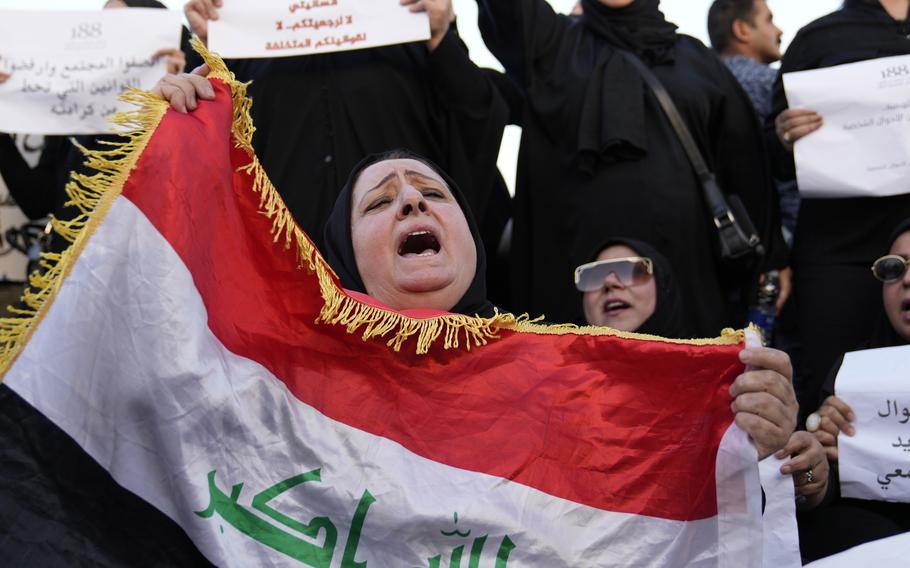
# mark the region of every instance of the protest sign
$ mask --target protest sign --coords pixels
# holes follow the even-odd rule
[[[397,0],[229,0],[219,11],[219,19],[209,22],[209,48],[225,58],[263,58],[336,52],[426,40],[430,38],[428,16],[424,13],[412,13]]]
[[[806,108],[818,112],[825,119],[822,128],[799,140],[794,148],[800,194],[805,197],[816,198],[876,197],[910,193],[907,181],[910,168],[910,55],[878,59],[828,68],[784,74],[783,79],[790,108]]]
[[[3,11],[0,15],[0,71],[12,74],[11,78],[0,86],[0,131],[40,134],[98,134],[112,131],[108,119],[113,113],[129,108],[128,104],[118,101],[119,94],[131,87],[149,89],[166,73],[165,60],[151,57],[159,49],[180,47],[181,14],[169,10],[136,8],[127,10],[73,11]]]
[[[903,346],[854,352],[846,355],[836,381],[836,393],[855,413],[856,436],[839,435],[838,441],[841,494],[845,497],[910,503],[910,387],[906,380],[910,371],[910,346]]]

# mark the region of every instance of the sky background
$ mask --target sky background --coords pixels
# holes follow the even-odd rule
[[[784,48],[800,28],[811,21],[838,8],[842,0],[768,0],[768,4],[775,16],[776,23],[784,32]],[[662,0],[661,7],[667,18],[678,25],[681,32],[694,36],[707,43],[706,19],[711,0]],[[502,69],[500,65],[483,44],[476,26],[476,0],[452,0],[459,19],[459,30],[470,50],[472,59],[480,66]],[[0,0],[0,9],[42,9],[65,10],[98,9],[103,6],[104,0]],[[500,156],[500,167],[510,188],[514,187],[514,170],[521,130],[516,127],[508,127]],[[569,12],[576,0],[548,0],[558,12]],[[182,10],[185,0],[164,0],[164,4],[175,10]]]

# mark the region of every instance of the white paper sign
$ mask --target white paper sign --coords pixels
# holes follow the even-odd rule
[[[425,13],[411,13],[396,0],[225,0],[217,20],[209,22],[208,35],[209,49],[226,58],[267,58],[344,51],[426,40],[430,38],[429,20]]]
[[[910,193],[910,55],[877,59],[822,69],[784,74],[783,79],[790,108],[808,108],[821,114],[824,120],[822,128],[795,143],[795,155],[798,185],[802,196],[812,198],[875,197]]]
[[[0,131],[42,134],[98,134],[112,131],[108,118],[117,111],[132,108],[116,99],[128,87],[150,89],[167,72],[164,58],[153,61],[151,55],[162,48],[180,48],[181,16],[179,12],[160,9],[133,8],[92,11],[0,11],[0,70],[12,74],[10,80],[0,86]]]
[[[856,435],[850,438],[842,433],[838,437],[838,446],[841,492],[844,497],[899,502],[910,502],[910,346],[904,346],[855,352],[846,354],[835,384],[837,396],[850,406],[856,415]]]

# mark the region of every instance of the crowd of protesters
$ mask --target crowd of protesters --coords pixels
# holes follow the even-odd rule
[[[778,454],[795,456],[784,472],[793,474],[800,507],[801,548],[806,561],[910,529],[908,505],[840,498],[837,477],[837,434],[853,435],[854,411],[834,394],[833,381],[842,355],[852,350],[910,344],[910,196],[827,199],[801,198],[795,179],[794,144],[823,126],[823,117],[811,109],[789,108],[781,74],[910,53],[910,0],[846,0],[841,8],[798,31],[785,55],[767,0],[715,0],[706,18],[712,47],[681,33],[659,11],[659,0],[581,0],[570,15],[557,14],[545,0],[477,0],[482,39],[505,68],[504,74],[476,66],[459,36],[451,0],[401,0],[402,6],[429,14],[431,37],[426,44],[406,44],[315,56],[227,61],[239,79],[251,82],[256,153],[298,222],[342,273],[353,261],[333,248],[333,211],[348,174],[366,156],[402,148],[401,158],[424,156],[446,173],[468,215],[480,258],[485,258],[489,296],[500,309],[546,316],[548,321],[609,326],[620,330],[676,338],[715,336],[723,327],[743,328],[762,288],[772,281],[776,346],[787,351],[793,364],[800,425]],[[80,168],[75,147],[67,137],[49,137],[38,168],[28,168],[8,134],[0,134],[0,173],[27,217],[67,216],[63,187],[69,171]],[[200,59],[184,44],[183,51],[157,54],[171,58],[173,71],[155,87],[177,110],[192,111],[209,93]],[[514,198],[510,197],[496,164],[503,131],[510,122],[523,127]],[[209,23],[226,0],[190,0],[184,10],[193,32],[205,42]],[[748,246],[736,259],[723,253],[718,228],[737,230]],[[156,1],[110,0],[104,8],[165,7]],[[720,205],[710,193],[711,184],[724,195]]]

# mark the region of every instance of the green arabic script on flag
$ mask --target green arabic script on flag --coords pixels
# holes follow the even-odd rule
[[[237,530],[253,539],[313,568],[329,568],[333,561],[338,538],[338,530],[332,520],[327,517],[315,517],[307,523],[291,518],[270,505],[278,496],[302,484],[309,482],[321,482],[321,469],[317,469],[290,477],[259,492],[252,499],[250,507],[285,527],[316,541],[322,531],[324,537],[322,546],[307,541],[271,523],[239,503],[244,484],[238,483],[231,486],[230,495],[221,490],[215,481],[216,471],[212,470],[208,475],[209,505],[205,510],[194,512],[201,518],[212,518],[216,513]],[[367,562],[357,562],[355,558],[364,524],[369,509],[378,500],[365,488],[356,508],[341,560],[341,568],[366,568]],[[509,556],[517,546],[507,534],[502,540],[495,557],[495,568],[507,568]],[[479,568],[488,535],[484,535],[473,539],[468,560],[468,568]],[[465,545],[461,544],[450,552],[449,568],[460,568]],[[440,530],[442,536],[464,538],[470,537],[471,529],[465,532],[457,529],[458,517],[457,511],[453,516],[455,528],[449,531]],[[439,554],[427,559],[428,568],[439,568],[443,556]]]

